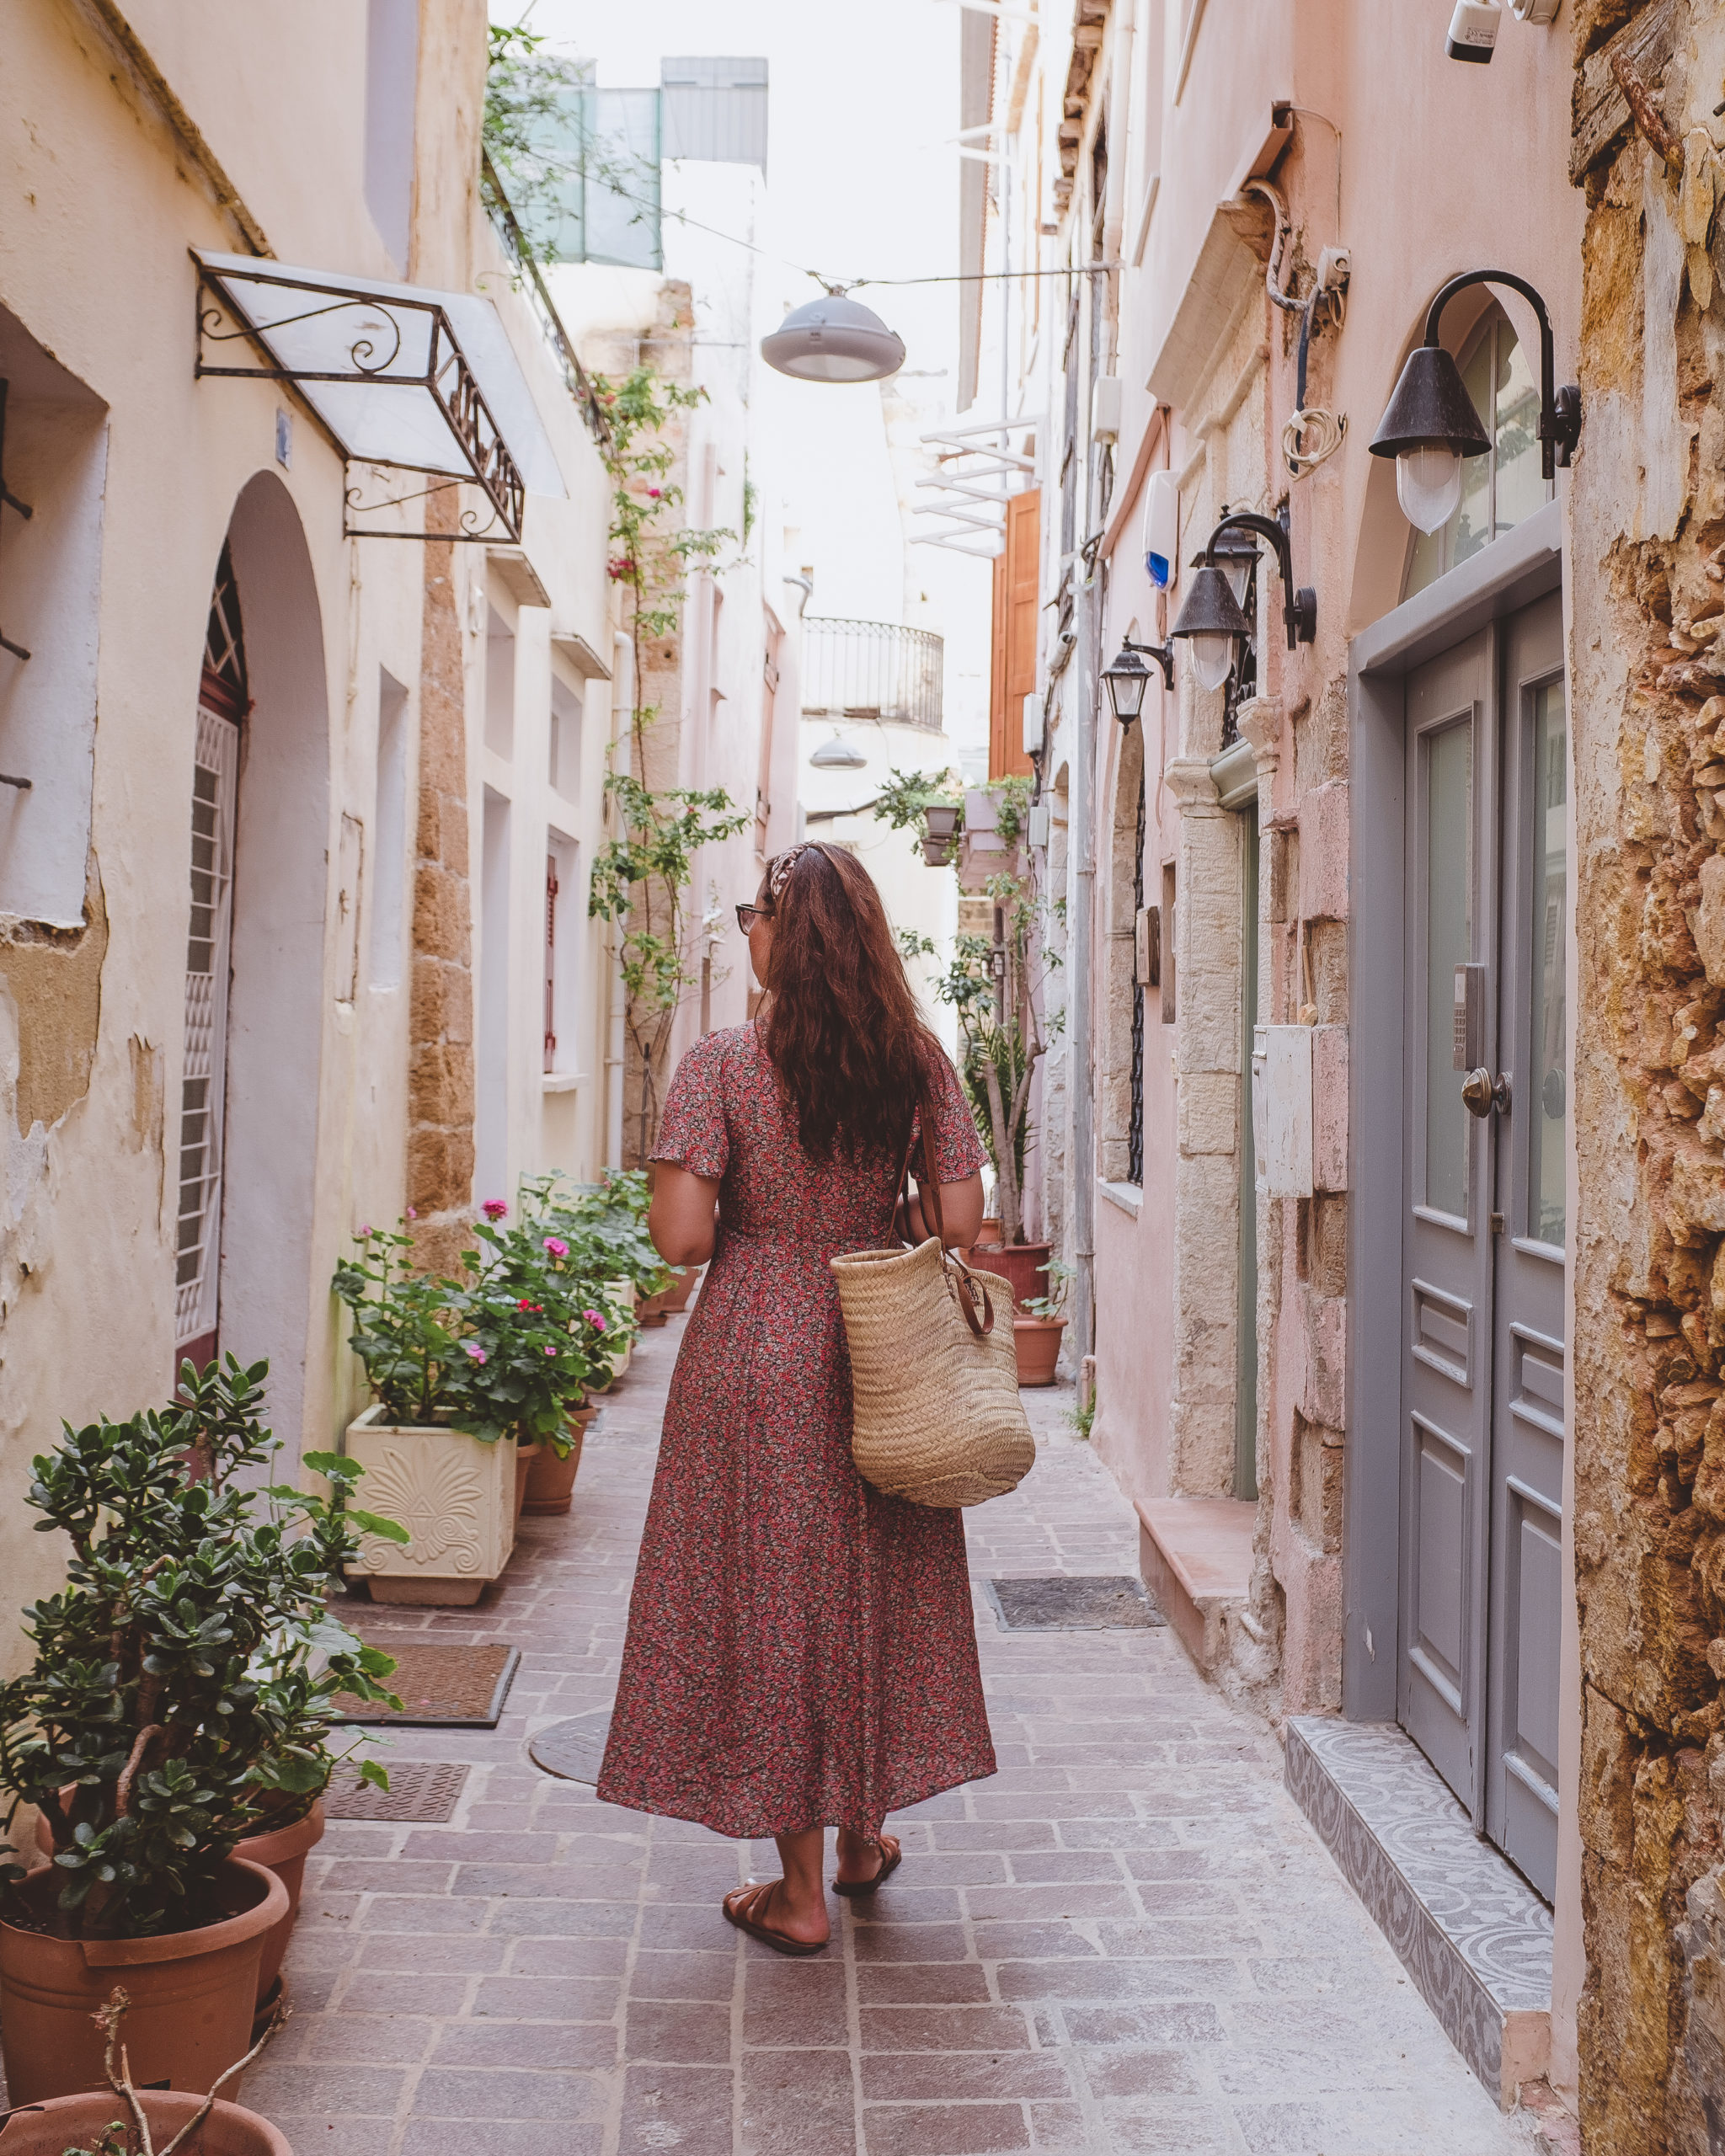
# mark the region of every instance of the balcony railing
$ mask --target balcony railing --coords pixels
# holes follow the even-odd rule
[[[838,618],[804,618],[802,707],[806,716],[879,719],[938,732],[943,725],[943,638],[934,632],[885,623]]]
[[[492,225],[519,275],[521,291],[538,320],[547,344],[590,435],[603,455],[611,447],[609,424],[550,295],[537,262],[518,222],[489,155],[482,152],[481,195]]]

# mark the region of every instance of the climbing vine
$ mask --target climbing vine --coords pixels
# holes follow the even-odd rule
[[[610,424],[611,445],[606,457],[611,490],[609,576],[620,590],[633,655],[628,768],[611,770],[605,780],[612,835],[595,858],[590,890],[589,915],[620,926],[617,946],[628,1042],[639,1074],[639,1159],[647,1160],[656,1129],[665,1062],[676,1011],[699,979],[698,949],[707,925],[689,906],[695,859],[701,847],[733,836],[750,821],[723,789],[654,788],[649,773],[649,743],[660,712],[643,696],[650,645],[676,638],[690,569],[716,563],[737,536],[727,528],[694,528],[683,521],[684,491],[674,482],[677,448],[668,430],[676,416],[702,402],[705,391],[671,381],[643,365],[617,382],[599,377],[595,389]]]

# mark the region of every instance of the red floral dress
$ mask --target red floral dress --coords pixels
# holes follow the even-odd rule
[[[686,1331],[670,1394],[598,1796],[622,1806],[690,1819],[737,1838],[841,1825],[872,1836],[892,1811],[996,1769],[978,1664],[961,1513],[886,1498],[863,1483],[851,1461],[852,1380],[831,1256],[889,1244],[898,1161],[818,1164],[802,1150],[753,1023],[709,1035],[686,1054],[673,1078],[655,1156],[722,1182],[716,1252]],[[967,1178],[985,1157],[954,1073],[943,1057],[935,1080],[937,1172],[943,1183]]]

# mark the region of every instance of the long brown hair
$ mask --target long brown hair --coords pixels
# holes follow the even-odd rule
[[[920,1016],[877,889],[865,868],[843,848],[810,842],[777,857],[766,867],[773,931],[761,1022],[764,1043],[791,1107],[803,1148],[817,1159],[901,1150],[908,1138],[913,1107],[938,1045]]]

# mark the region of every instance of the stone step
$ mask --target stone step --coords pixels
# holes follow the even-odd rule
[[[1202,1672],[1214,1676],[1226,1657],[1226,1618],[1246,1605],[1250,1582],[1257,1506],[1249,1502],[1216,1498],[1172,1498],[1135,1502],[1140,1526],[1140,1570],[1146,1586]]]
[[[1471,1818],[1418,1748],[1396,1725],[1296,1716],[1284,1724],[1285,1783],[1392,1947],[1449,2037],[1487,2090],[1507,2111],[1520,2087],[1546,2075],[1549,2055],[1552,1929],[1551,1911],[1503,1854],[1474,1832]]]

